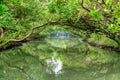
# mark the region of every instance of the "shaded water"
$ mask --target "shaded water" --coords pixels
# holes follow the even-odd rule
[[[41,38],[37,40],[28,42],[23,44],[22,46],[14,48],[11,49],[6,51],[0,52],[0,80],[119,80],[120,78],[120,62],[119,64],[120,59],[120,55],[117,53],[113,51],[110,51],[97,48],[93,47],[86,43],[82,41],[81,37],[67,37],[66,39],[66,35],[62,35],[64,34],[58,36],[55,35],[53,36],[57,36],[51,38],[48,34],[45,38]]]

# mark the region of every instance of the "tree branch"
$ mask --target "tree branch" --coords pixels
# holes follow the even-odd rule
[[[20,39],[9,39],[9,40],[5,42],[0,45],[0,50],[8,48],[17,44],[20,45],[18,43],[27,41],[28,38],[33,34],[34,30],[39,28],[44,27],[48,25],[57,24],[59,24],[57,20],[56,22],[48,22],[44,24],[39,26],[33,27],[29,33],[24,37]]]
[[[102,4],[103,4],[107,5],[106,4],[104,0],[102,0]]]
[[[84,6],[84,1],[82,0],[81,4],[82,8],[89,12],[91,11],[87,8],[85,7]]]
[[[24,41],[28,38],[33,34],[34,30],[45,26],[47,25],[57,23],[55,22],[48,22],[44,24],[39,26],[33,27],[30,32],[30,33],[27,34],[24,38],[20,39],[11,39],[7,42],[20,42]]]
[[[3,28],[0,28],[0,33],[2,38],[4,36],[4,32]]]

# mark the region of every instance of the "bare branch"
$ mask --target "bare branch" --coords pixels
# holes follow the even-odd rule
[[[2,38],[4,36],[4,32],[3,28],[0,28],[0,33]]]
[[[106,4],[104,0],[102,0],[102,4]]]
[[[87,8],[85,7],[84,6],[84,1],[82,0],[81,4],[82,8],[89,12],[91,11]]]

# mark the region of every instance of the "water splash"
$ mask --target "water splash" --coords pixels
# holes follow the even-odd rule
[[[54,73],[55,74],[57,75],[62,73],[61,69],[62,71],[62,65],[63,67],[62,61],[60,59],[56,59],[56,58],[52,56],[52,58],[51,59],[47,59],[46,62],[48,67],[46,71],[50,74]]]

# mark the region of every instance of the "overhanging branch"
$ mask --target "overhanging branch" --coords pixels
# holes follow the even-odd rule
[[[54,21],[54,22],[48,22],[39,26],[33,27],[31,30],[26,36],[20,39],[10,39],[7,42],[3,43],[0,45],[0,50],[2,50],[2,49],[6,49],[6,47],[10,47],[10,45],[8,45],[12,43],[13,46],[14,44],[18,44],[19,42],[24,42],[27,41],[27,40],[32,35],[35,29],[41,28],[47,26],[47,25],[58,24],[58,21]],[[5,47],[5,46],[7,46]]]

